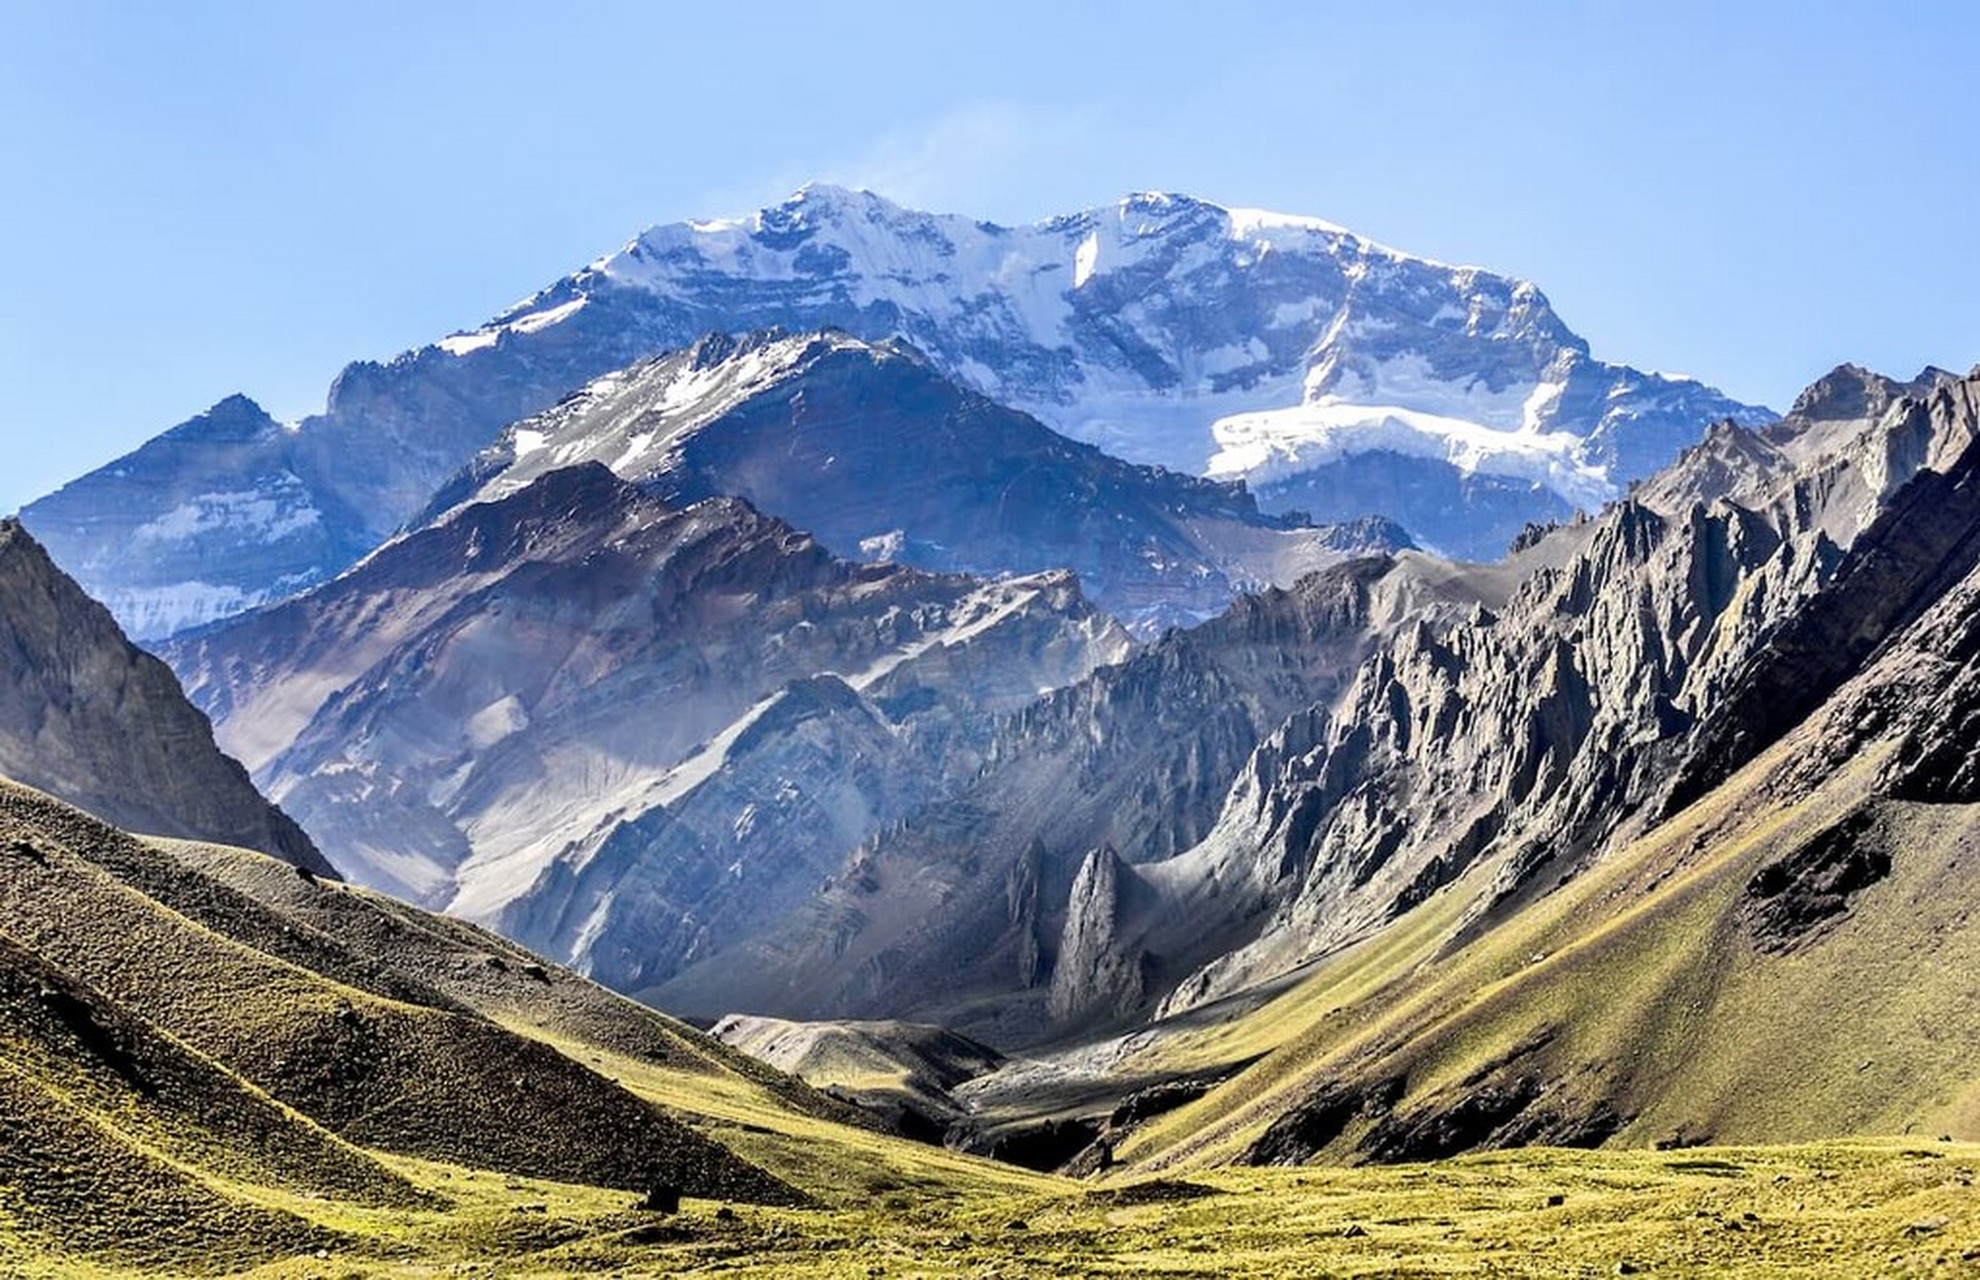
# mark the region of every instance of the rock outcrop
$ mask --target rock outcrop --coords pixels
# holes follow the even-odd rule
[[[1147,997],[1146,984],[1151,957],[1128,944],[1128,925],[1140,903],[1140,883],[1112,849],[1104,846],[1089,852],[1073,881],[1054,973],[1047,999],[1047,1013],[1057,1023],[1079,1020],[1110,1021],[1139,1007]]]

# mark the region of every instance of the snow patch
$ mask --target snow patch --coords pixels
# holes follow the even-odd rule
[[[109,589],[103,593],[103,602],[131,638],[139,641],[165,637],[186,629],[244,612],[288,592],[291,588],[278,585],[274,590],[244,590],[238,587],[194,580],[162,587]]]
[[[1283,480],[1359,453],[1386,452],[1446,462],[1461,472],[1524,480],[1546,487],[1576,505],[1592,509],[1616,495],[1604,468],[1586,462],[1581,438],[1565,432],[1540,433],[1500,430],[1476,422],[1402,407],[1333,402],[1227,417],[1213,425],[1220,448],[1208,467],[1211,476],[1243,480],[1254,486]]]
[[[185,500],[164,514],[134,529],[131,538],[140,543],[185,541],[224,532],[237,533],[243,541],[275,542],[317,525],[321,515],[309,500],[300,482],[291,475],[275,489],[209,492]]]
[[[885,533],[861,539],[858,544],[861,558],[875,563],[893,563],[906,547],[906,536],[904,530],[896,529]]]
[[[436,345],[449,354],[460,357],[494,346],[503,333],[532,334],[567,320],[587,305],[589,298],[581,296],[561,304],[525,314],[469,332],[456,334],[440,339]],[[527,301],[517,306],[527,306]]]
[[[1094,273],[1100,249],[1098,232],[1096,231],[1087,236],[1075,251],[1073,285],[1075,289],[1083,286]]]
[[[469,744],[475,751],[484,751],[506,738],[528,727],[530,719],[518,696],[511,694],[489,705],[469,718],[465,726],[465,734]]]
[[[449,354],[460,357],[495,345],[501,333],[501,329],[489,329],[470,333],[456,334],[440,339],[436,345]]]
[[[1539,432],[1544,430],[1565,389],[1565,384],[1557,382],[1543,381],[1535,386],[1523,405],[1521,429],[1530,432]]]
[[[1353,236],[1348,229],[1338,224],[1314,217],[1279,213],[1256,208],[1232,207],[1227,210],[1233,234],[1240,236],[1253,236],[1272,231],[1287,230],[1307,231],[1339,236]]]
[[[566,303],[520,317],[510,322],[506,327],[517,333],[533,333],[568,320],[587,305],[588,298],[578,297]]]

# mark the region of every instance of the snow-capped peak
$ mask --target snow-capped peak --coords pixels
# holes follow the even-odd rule
[[[568,320],[590,297],[644,296],[694,330],[838,326],[867,338],[904,335],[946,373],[1124,458],[1270,485],[1360,454],[1381,451],[1538,486],[1573,506],[1595,505],[1684,445],[1714,416],[1759,416],[1691,381],[1659,379],[1595,362],[1533,283],[1473,267],[1456,267],[1389,248],[1324,219],[1152,190],[1024,227],[910,210],[872,192],[817,182],[747,217],[663,224],[477,332],[444,341],[458,354]]]
[[[1128,461],[1245,478],[1268,510],[1304,509],[1323,522],[1382,512],[1444,550],[1496,555],[1504,520],[1545,519],[1600,500],[1670,461],[1715,418],[1752,423],[1770,416],[1691,380],[1660,377],[1597,361],[1531,283],[1477,268],[1451,267],[1384,247],[1325,220],[1155,191],[1019,227],[906,209],[874,193],[817,183],[752,215],[660,225],[480,325],[384,363],[356,362],[332,384],[325,413],[290,430],[244,423],[219,477],[171,460],[199,439],[167,438],[145,458],[122,459],[34,510],[65,563],[97,566],[86,583],[148,634],[236,608],[336,572],[435,501],[435,490],[510,425],[604,374],[719,332],[843,330],[865,341],[905,338],[941,373]],[[326,519],[274,547],[240,540],[232,523],[180,519],[180,507],[211,508],[210,495],[285,492],[289,486]],[[158,592],[221,602],[140,623]],[[1491,490],[1498,523],[1481,523],[1464,493]],[[131,501],[135,474],[145,476],[144,501]],[[136,527],[176,533],[140,542]]]
[[[596,379],[548,412],[514,425],[490,453],[505,469],[475,495],[477,501],[503,497],[551,471],[588,462],[600,462],[621,475],[642,476],[663,471],[682,440],[742,403],[835,353],[857,350],[875,361],[923,358],[895,343],[868,343],[839,330],[794,335],[775,328],[746,335],[709,334],[682,351],[642,361]]]

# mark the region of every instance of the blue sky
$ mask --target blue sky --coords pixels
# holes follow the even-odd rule
[[[0,510],[10,509],[239,389],[286,418],[316,410],[336,369],[464,328],[657,221],[745,212],[816,178],[866,185],[909,204],[1015,222],[1110,201],[1133,189],[1168,189],[1328,218],[1408,250],[1533,278],[1601,356],[1695,376],[1782,408],[1798,387],[1845,358],[1908,375],[1928,359],[1963,370],[1980,359],[1979,94],[1971,67],[1980,7],[1968,4],[1220,3],[1028,3],[899,5],[410,3],[109,5],[0,0],[0,270],[9,299],[0,313]]]

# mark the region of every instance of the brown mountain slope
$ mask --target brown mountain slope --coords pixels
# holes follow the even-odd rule
[[[0,846],[8,850],[0,887],[0,915],[7,937],[324,1127],[356,1144],[536,1176],[632,1189],[667,1180],[690,1194],[784,1201],[798,1198],[790,1188],[539,1040],[508,1031],[420,977],[396,970],[390,950],[366,956],[330,934],[307,928],[72,808],[12,784],[0,784]]]
[[[189,703],[166,665],[130,645],[108,612],[65,575],[17,521],[0,520],[0,775],[46,790],[116,825],[141,832],[215,840],[260,850],[327,876],[336,874],[300,828],[258,793],[241,766],[218,750],[207,718]]]

